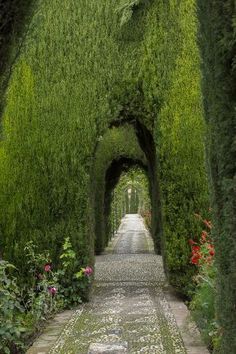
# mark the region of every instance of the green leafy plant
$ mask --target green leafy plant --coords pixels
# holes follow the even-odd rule
[[[62,308],[77,304],[81,302],[81,295],[85,289],[86,285],[90,283],[90,277],[93,271],[91,267],[81,268],[80,266],[80,271],[75,271],[76,267],[76,256],[69,239],[70,238],[66,238],[63,248],[61,269],[55,271],[50,258],[49,252],[39,253],[36,247],[32,241],[28,242],[25,247],[25,259],[28,271],[28,279],[25,286],[21,289],[17,284],[17,280],[14,274],[17,274],[17,269],[12,265],[5,261],[0,261],[0,277],[1,281],[0,288],[0,352],[6,354],[19,353],[23,353],[30,339],[42,326],[43,322],[47,320]]]
[[[66,237],[62,248],[64,250],[60,256],[61,262],[61,268],[56,272],[60,286],[60,294],[63,298],[65,308],[80,304],[83,300],[87,299],[87,293],[88,287],[90,283],[90,276],[92,273],[86,276],[86,268],[81,268],[80,261],[76,256],[76,254],[74,251],[69,237]]]
[[[26,320],[28,328],[28,335],[33,334],[42,324],[42,322],[46,320],[63,307],[63,300],[58,293],[58,289],[59,287],[57,273],[53,269],[50,257],[49,252],[41,253],[37,253],[37,247],[30,240],[25,247],[26,256],[28,267],[28,273],[31,280],[22,290],[24,307],[26,312]]]
[[[0,352],[5,354],[9,354],[14,353],[17,351],[21,351],[25,348],[23,339],[22,338],[27,330],[25,326],[24,319],[24,309],[21,303],[20,291],[17,285],[15,277],[11,273],[15,271],[15,267],[9,263],[5,261],[0,261],[0,327]]]

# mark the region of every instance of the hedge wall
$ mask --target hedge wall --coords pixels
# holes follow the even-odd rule
[[[208,140],[209,167],[212,181],[212,197],[215,210],[214,230],[216,247],[216,258],[218,274],[217,305],[217,318],[219,322],[222,339],[219,352],[223,354],[232,354],[236,352],[236,318],[235,314],[236,302],[236,158],[236,119],[235,115],[236,93],[235,89],[236,73],[236,60],[235,51],[236,43],[235,34],[236,26],[235,22],[236,14],[235,2],[230,0],[222,1],[218,0],[204,1],[199,0],[199,17],[201,21],[201,29],[199,39],[203,61],[203,87],[205,114],[209,129]]]
[[[114,127],[106,131],[99,143],[96,151],[92,176],[93,183],[92,188],[95,192],[94,197],[95,225],[95,231],[96,237],[95,246],[96,252],[100,253],[107,244],[111,235],[111,226],[106,224],[110,221],[110,210],[112,198],[111,192],[117,183],[123,170],[128,168],[130,164],[138,162],[146,166],[146,159],[144,154],[140,147],[134,130],[132,126],[127,124],[117,128]],[[107,171],[113,162],[113,164],[114,168],[107,180],[106,175]],[[118,166],[114,164],[117,160]]]
[[[203,139],[204,129],[202,114],[200,87],[199,56],[196,44],[197,27],[194,0],[170,1],[138,0],[134,1],[120,0],[116,2],[104,0],[76,1],[42,0],[37,3],[21,53],[12,70],[12,75],[7,92],[4,116],[4,138],[0,165],[1,179],[0,223],[3,236],[1,243],[4,257],[14,261],[18,267],[24,267],[23,249],[26,240],[33,239],[41,249],[51,248],[55,262],[65,233],[70,236],[83,264],[93,251],[94,225],[92,189],[94,157],[100,139],[114,122],[128,122],[134,126],[142,149],[146,156],[152,176],[152,188],[156,191],[161,180],[161,200],[154,212],[154,218],[160,213],[161,203],[163,212],[163,239],[162,244],[165,266],[172,284],[186,292],[192,272],[189,262],[189,252],[188,240],[196,230],[193,218],[193,213],[204,209],[208,202]],[[149,142],[153,138],[155,142],[154,150]],[[145,127],[140,134],[140,125]]]
[[[193,213],[200,212],[204,215],[209,206],[208,193],[208,183],[206,174],[204,141],[205,129],[202,104],[200,74],[200,64],[199,52],[196,41],[197,33],[197,26],[195,1],[189,0],[180,2],[174,1],[160,1],[148,15],[147,20],[149,24],[145,37],[144,53],[145,53],[142,70],[144,78],[143,83],[146,105],[155,108],[157,117],[155,121],[154,134],[159,162],[159,166],[162,197],[163,227],[163,254],[167,272],[171,283],[181,290],[191,288],[191,277],[194,271],[193,267],[189,263],[189,247],[187,241],[191,236],[196,237],[199,233]]]
[[[3,101],[4,93],[10,76],[12,64],[16,61],[20,51],[21,44],[23,43],[25,34],[27,33],[28,25],[32,12],[34,0],[2,0],[0,4],[0,114],[2,111],[4,102]]]

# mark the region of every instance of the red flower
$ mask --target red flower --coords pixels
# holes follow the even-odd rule
[[[209,254],[212,256],[216,255],[215,254],[215,252],[213,248],[212,250],[210,250]]]
[[[52,265],[48,263],[44,265],[44,271],[46,272],[50,272],[52,268],[51,266]]]
[[[193,245],[192,248],[192,252],[195,253],[199,252],[200,250],[200,246],[198,245]]]
[[[214,246],[211,244],[208,245],[209,254],[212,256],[216,255],[215,254]]]
[[[199,260],[201,259],[201,255],[200,254],[196,254],[192,256],[191,259],[191,263],[197,265],[199,264]]]

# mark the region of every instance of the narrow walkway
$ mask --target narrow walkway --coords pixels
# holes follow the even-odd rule
[[[202,344],[195,327],[190,328],[186,306],[171,293],[167,290],[161,257],[154,254],[153,243],[151,238],[143,223],[143,219],[137,215],[126,215],[121,224],[118,234],[109,246],[104,254],[96,258],[96,274],[91,301],[75,311],[70,320],[68,320],[64,330],[50,351],[43,350],[43,341],[48,347],[48,335],[42,342],[42,337],[28,353],[33,354],[96,354],[101,353],[120,354],[124,353],[135,354],[141,353],[145,354],[207,354],[208,352]]]

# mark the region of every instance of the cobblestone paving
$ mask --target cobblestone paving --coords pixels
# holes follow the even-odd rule
[[[68,329],[66,337],[59,341],[50,353],[87,354],[90,343],[113,343],[128,342],[128,353],[167,354],[186,353],[181,336],[177,327],[174,317],[164,296],[162,289],[165,282],[161,258],[153,253],[153,245],[141,218],[137,215],[127,215],[123,221],[117,238],[114,242],[115,246],[113,254],[107,254],[97,257],[96,266],[96,280],[91,302],[85,305],[83,312],[75,323]]]
[[[146,229],[140,216],[136,215],[127,215],[123,220],[117,236],[113,240],[103,255],[96,257],[96,267],[95,282],[90,302],[86,304],[73,314],[62,333],[51,349],[46,351],[33,351],[28,353],[69,354],[105,353],[154,354],[204,354],[208,353],[201,342],[196,343],[191,334],[185,333],[186,329],[180,331],[182,319],[186,317],[187,311],[185,305],[173,296],[173,300],[166,289],[166,280],[164,274],[161,257],[154,254],[152,239]],[[171,309],[177,314],[178,327]],[[182,337],[188,342],[185,350]],[[195,333],[194,337],[200,336]],[[186,327],[186,320],[183,325]],[[169,297],[169,302],[165,299]]]

